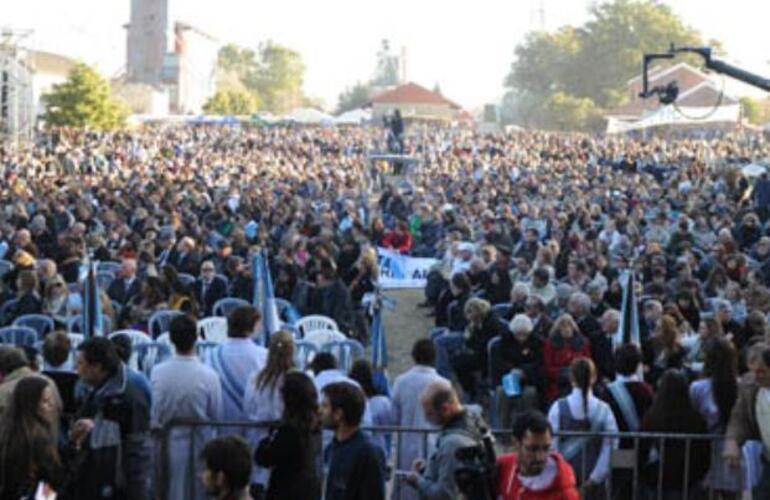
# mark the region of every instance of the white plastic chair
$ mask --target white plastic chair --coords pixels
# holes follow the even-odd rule
[[[176,356],[176,351],[175,347],[171,341],[170,340],[170,336],[169,332],[165,332],[163,333],[157,337],[156,342],[160,344],[166,345],[171,349],[171,353]]]
[[[212,316],[212,317],[203,318],[197,322],[198,331],[200,336],[207,341],[211,342],[222,343],[227,339],[227,334],[228,328],[227,319],[223,317]]]
[[[346,340],[347,338],[344,334],[338,331],[326,329],[321,329],[319,330],[315,330],[309,331],[304,335],[303,340],[312,343],[317,347],[319,351],[323,350],[324,345],[331,342],[338,342]]]
[[[297,368],[304,371],[308,369],[310,364],[315,356],[320,351],[315,344],[311,342],[300,340],[295,343],[295,350],[294,355]]]
[[[365,350],[363,345],[358,341],[351,339],[347,339],[340,341],[334,341],[325,343],[322,348],[323,352],[329,352],[337,359],[339,368],[345,371],[346,373],[350,371],[355,360],[359,359],[364,357]]]
[[[126,335],[131,339],[132,345],[132,353],[128,363],[131,368],[135,370],[139,369],[138,359],[136,349],[133,348],[136,346],[152,342],[152,338],[142,331],[129,329],[115,331],[107,336],[111,339],[118,335]]]
[[[306,336],[308,332],[319,330],[330,330],[339,332],[339,328],[336,322],[331,318],[321,315],[311,315],[300,318],[294,325]]]

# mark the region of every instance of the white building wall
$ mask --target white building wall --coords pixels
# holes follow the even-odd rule
[[[183,29],[181,35],[183,42],[182,51],[179,55],[179,73],[177,103],[177,108],[180,113],[200,113],[204,104],[216,91],[216,69],[219,44],[213,39],[191,28]]]

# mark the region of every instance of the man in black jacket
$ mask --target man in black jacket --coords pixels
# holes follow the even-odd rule
[[[137,265],[135,259],[126,259],[122,261],[118,277],[111,282],[107,290],[107,294],[110,298],[123,306],[130,302],[133,298],[141,292],[141,281],[136,277]]]
[[[213,261],[207,259],[201,266],[201,276],[196,281],[194,285],[194,290],[195,298],[200,306],[200,309],[204,317],[212,316],[214,304],[219,300],[228,296],[227,283],[222,277],[216,275],[216,271]]]
[[[360,429],[360,423],[365,409],[365,396],[359,388],[347,382],[337,382],[323,387],[323,397],[321,405],[321,417],[323,425],[327,428],[334,430],[335,435],[333,441],[324,451],[325,461],[328,465],[325,495],[325,500],[385,500],[385,458],[382,449],[375,444]]]
[[[319,273],[317,277],[317,285],[312,294],[309,308],[311,314],[320,314],[334,319],[342,333],[350,334],[354,320],[354,308],[351,294],[344,282],[338,277],[336,267],[332,261],[324,260],[321,264]]]
[[[149,485],[151,466],[151,449],[149,437],[149,403],[139,387],[130,381],[112,342],[105,337],[96,337],[83,342],[78,349],[77,370],[82,382],[92,388],[78,414],[78,419],[73,425],[70,437],[74,451],[76,468],[70,476],[71,481],[67,488],[67,498],[111,499],[122,500],[144,500],[149,498]]]

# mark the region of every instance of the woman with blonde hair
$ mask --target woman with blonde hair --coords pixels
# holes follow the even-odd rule
[[[68,314],[69,291],[66,284],[61,276],[57,276],[48,280],[45,286],[42,302],[42,313],[50,316],[62,326],[66,326]]]
[[[452,367],[463,389],[469,400],[476,401],[477,375],[484,379],[488,377],[487,371],[488,365],[487,349],[488,341],[507,332],[507,325],[498,319],[496,315],[492,313],[490,302],[479,298],[471,298],[466,303],[463,310],[467,323],[462,350],[451,358]]]
[[[354,266],[354,276],[350,282],[349,287],[355,311],[355,322],[354,327],[355,335],[364,345],[367,343],[369,335],[369,325],[372,319],[369,315],[367,308],[363,306],[362,301],[363,297],[368,293],[374,292],[377,286],[379,273],[378,259],[375,247],[369,247],[362,250],[360,255]]]
[[[261,370],[250,375],[244,397],[244,412],[249,420],[257,422],[268,422],[280,420],[284,408],[281,392],[285,375],[295,367],[294,358],[294,340],[292,334],[286,331],[279,331],[271,336],[269,344],[267,362]],[[265,489],[269,479],[269,470],[257,467],[253,470],[251,483],[260,485]],[[249,432],[249,442],[254,446],[267,436],[267,431],[263,429],[257,429]]]
[[[581,334],[576,322],[570,314],[564,313],[554,322],[550,334],[543,347],[543,362],[547,383],[546,394],[548,401],[552,401],[559,396],[567,393],[571,386],[569,372],[569,367],[574,360],[580,358],[591,358],[591,348],[589,340]]]

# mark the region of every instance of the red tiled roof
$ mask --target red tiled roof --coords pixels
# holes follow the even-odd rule
[[[418,104],[441,105],[447,105],[455,109],[462,109],[459,105],[447,99],[442,96],[414,83],[410,82],[378,95],[372,98],[372,103],[389,104]]]

